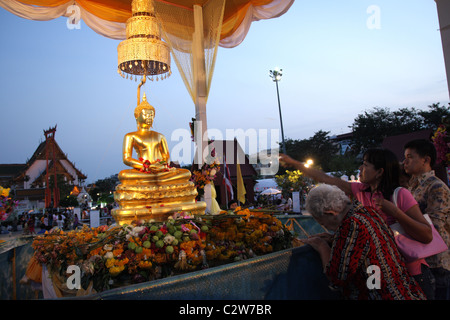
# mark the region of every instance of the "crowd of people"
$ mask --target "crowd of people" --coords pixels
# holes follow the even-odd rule
[[[436,151],[434,146],[429,140],[414,140],[404,146],[405,159],[401,164],[393,152],[386,149],[370,149],[364,153],[359,182],[349,182],[328,175],[322,171],[305,165],[287,155],[280,155],[280,164],[299,170],[320,184],[309,192],[306,204],[307,211],[320,223],[333,232],[313,236],[303,241],[318,251],[322,260],[325,273],[333,284],[341,289],[344,297],[352,299],[429,299],[450,300],[450,250],[446,251],[433,256],[409,262],[400,254],[392,232],[389,226],[398,222],[412,239],[425,244],[429,243],[433,238],[430,225],[424,217],[425,212],[431,217],[434,226],[448,246],[450,246],[450,191],[447,185],[435,175],[432,169],[436,160]],[[370,266],[379,266],[381,286],[374,289],[369,287],[368,282],[371,273],[367,271]],[[397,205],[393,203],[392,195],[398,186],[404,186],[400,189]]]
[[[73,209],[58,209],[48,208],[44,214],[24,212],[10,222],[6,228],[6,232],[16,232],[22,230],[23,235],[34,235],[48,231],[56,227],[64,231],[73,230],[81,227],[83,223],[89,222],[90,216],[90,209],[84,208],[79,214],[75,213]],[[105,218],[108,224],[112,224],[111,211],[112,207],[96,208],[100,213],[100,218]]]

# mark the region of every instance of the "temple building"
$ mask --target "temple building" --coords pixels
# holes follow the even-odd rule
[[[11,194],[19,203],[18,210],[23,210],[40,209],[51,206],[57,207],[59,200],[59,192],[56,185],[57,195],[55,199],[55,175],[63,178],[66,183],[74,186],[74,188],[81,190],[84,182],[87,177],[69,160],[67,156],[61,149],[54,138],[56,127],[44,132],[47,138],[41,142],[32,156],[25,164],[0,164],[0,185],[11,188]],[[46,201],[46,192],[47,194],[47,204]]]

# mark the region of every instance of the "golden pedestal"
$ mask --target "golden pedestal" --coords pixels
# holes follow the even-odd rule
[[[169,182],[159,182],[156,180],[152,181],[152,175],[149,174],[148,179],[136,178],[127,178],[125,181],[120,173],[119,178],[121,182],[116,188],[114,195],[114,200],[119,204],[119,209],[113,209],[112,214],[118,224],[129,224],[134,220],[139,220],[154,221],[159,222],[166,221],[169,216],[181,211],[197,215],[201,215],[205,214],[206,202],[196,202],[195,198],[198,194],[194,183],[185,178],[173,180]]]

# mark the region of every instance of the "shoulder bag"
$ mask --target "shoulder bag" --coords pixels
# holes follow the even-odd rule
[[[429,257],[448,250],[448,248],[446,244],[438,232],[435,228],[428,214],[424,214],[425,219],[428,221],[432,229],[433,238],[431,242],[426,244],[418,241],[409,236],[398,222],[391,225],[390,226],[394,234],[394,237],[399,250],[402,254],[407,262],[411,262],[420,259]],[[393,196],[393,202],[397,207],[397,201],[398,193],[401,187],[395,189]]]

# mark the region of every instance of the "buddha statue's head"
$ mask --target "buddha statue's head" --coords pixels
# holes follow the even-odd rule
[[[144,93],[142,102],[135,108],[134,115],[135,116],[138,127],[142,129],[149,129],[152,127],[155,114],[155,108],[152,106],[147,102],[145,93]]]

